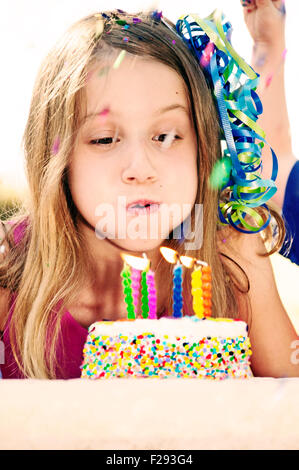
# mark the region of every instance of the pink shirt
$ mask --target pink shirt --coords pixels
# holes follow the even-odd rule
[[[57,379],[68,379],[79,378],[81,374],[80,364],[82,364],[83,356],[83,348],[87,337],[88,331],[77,322],[67,310],[65,310],[61,322],[61,328],[56,350],[56,354],[59,365],[63,368],[61,373],[57,367],[56,373],[57,375]],[[4,360],[5,364],[0,365],[3,379],[11,378],[14,379],[21,379],[25,378],[22,374],[15,360],[13,355],[9,338],[9,330],[11,317],[13,312],[16,295],[12,293],[8,320],[5,327],[3,336],[4,348]],[[64,347],[65,355],[63,355],[63,351],[62,344]]]
[[[88,331],[77,322],[67,310],[65,310],[61,321],[61,329],[57,345],[56,355],[59,363],[63,371],[61,372],[57,369],[57,379],[68,379],[79,378],[81,374],[80,366],[83,359],[83,349],[88,333]],[[19,379],[24,378],[14,358],[9,338],[9,331],[11,319],[14,309],[16,294],[12,292],[9,308],[9,314],[7,322],[5,326],[2,340],[4,344],[4,364],[0,365],[3,378]],[[14,231],[14,236],[15,244],[19,242],[24,230],[24,224],[20,224]],[[63,355],[63,351],[62,344],[64,347],[65,355]]]

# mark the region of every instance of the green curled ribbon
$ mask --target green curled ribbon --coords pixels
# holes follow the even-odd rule
[[[222,158],[216,162],[210,177],[210,186],[219,189],[228,195],[226,202],[219,200],[219,216],[221,224],[230,224],[239,231],[246,233],[258,232],[266,228],[272,216],[265,202],[269,200],[277,190],[275,183],[278,170],[278,164],[276,154],[271,147],[273,165],[271,179],[261,179],[262,162],[261,157],[262,149],[266,143],[264,132],[256,122],[263,110],[262,105],[255,90],[258,84],[259,76],[235,51],[230,42],[232,27],[219,10],[215,11],[205,19],[200,19],[196,13],[180,17],[176,24],[176,30],[196,56],[212,89],[219,116],[222,133],[221,137],[224,147]],[[260,214],[257,208],[263,206],[268,214],[266,222]],[[251,217],[256,225],[250,225],[245,217]]]

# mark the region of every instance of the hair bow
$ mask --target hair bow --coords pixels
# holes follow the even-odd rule
[[[221,223],[230,224],[238,230],[247,233],[262,231],[270,223],[271,215],[268,208],[265,204],[273,195],[276,191],[275,181],[278,169],[277,157],[271,147],[273,163],[271,179],[262,179],[260,175],[262,168],[261,151],[265,143],[265,134],[256,122],[263,109],[262,105],[256,92],[259,76],[237,53],[231,45],[231,39],[232,27],[219,10],[215,10],[211,15],[204,19],[200,19],[196,13],[180,17],[176,24],[177,32],[190,48],[194,51],[199,62],[211,87],[218,112],[222,133],[221,138],[223,145],[223,156],[214,166],[210,179],[210,185],[226,191],[228,196],[225,202],[219,200],[219,215]],[[256,208],[260,206],[265,207],[268,213],[266,223]],[[257,226],[250,225],[245,219],[246,215],[252,216]]]

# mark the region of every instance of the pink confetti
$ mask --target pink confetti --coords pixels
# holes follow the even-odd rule
[[[273,74],[269,74],[266,79],[265,88],[266,86],[266,88],[270,86],[271,83],[273,78]]]
[[[172,44],[176,44],[176,41],[174,40],[172,40]]]
[[[109,112],[109,108],[104,108],[99,114],[99,116],[106,116]]]
[[[287,48],[286,50],[285,48],[282,54],[282,60],[284,61],[286,57],[287,52]]]
[[[54,142],[52,148],[52,152],[55,156],[58,153],[60,144],[60,138],[58,137],[57,136],[54,140]]]
[[[98,115],[101,122],[103,124],[106,120],[110,111],[109,108],[104,108]]]

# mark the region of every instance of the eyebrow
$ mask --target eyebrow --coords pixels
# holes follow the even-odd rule
[[[180,104],[173,104],[168,106],[167,106],[158,110],[153,114],[155,117],[163,114],[170,111],[176,110],[180,110],[183,111],[189,118],[189,113],[188,109],[184,106]],[[86,121],[99,116],[107,107],[105,107],[100,111],[95,113],[91,113],[85,116],[82,120],[82,125],[86,123]],[[109,111],[109,114],[113,116],[119,116],[119,113],[111,111]]]

